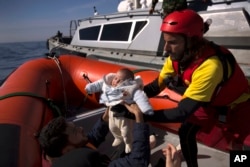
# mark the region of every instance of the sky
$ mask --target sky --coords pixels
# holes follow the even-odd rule
[[[93,16],[94,11],[93,8],[95,6],[99,14],[106,14],[116,12],[120,0],[0,0],[0,43],[20,42],[33,41],[41,41],[46,40],[50,37],[56,34],[59,29],[65,35],[69,35],[70,20],[84,19],[82,18]]]

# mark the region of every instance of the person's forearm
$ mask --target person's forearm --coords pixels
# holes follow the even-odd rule
[[[164,123],[173,122],[171,123],[177,122],[181,122],[186,118],[185,115],[181,115],[178,110],[178,108],[173,108],[173,109],[157,110],[155,111],[153,115],[144,115],[144,119],[147,121],[152,122]]]
[[[93,144],[94,144],[95,147],[98,147],[105,139],[105,138],[109,131],[108,124],[106,121],[104,121],[100,118],[96,123],[92,129],[88,134],[87,137],[88,135],[89,141]]]
[[[181,122],[185,121],[188,116],[195,112],[198,108],[202,106],[203,103],[201,102],[196,101],[189,98],[186,98],[179,103],[178,107],[175,108],[155,111],[154,115],[150,116],[148,115],[144,115],[145,120],[148,121],[165,123],[170,122]]]
[[[132,149],[131,153],[122,158],[117,159],[112,161],[109,165],[109,167],[124,166],[129,167],[133,167],[137,166],[142,167],[148,166],[150,158],[150,154],[149,137],[149,126],[145,123],[135,123],[134,129],[133,132],[134,141],[133,142]]]
[[[143,115],[142,113],[136,113],[135,115],[135,119],[136,123],[140,123],[144,122]]]
[[[160,93],[161,91],[161,90],[158,83],[158,78],[155,79],[155,80],[148,84],[143,87],[144,91],[148,97],[149,98],[153,97]]]
[[[148,124],[144,123],[136,123],[134,127],[133,135],[134,139],[132,147],[133,148],[131,153],[129,157],[139,164],[141,164],[148,165],[150,157],[150,153],[149,138],[149,128]]]

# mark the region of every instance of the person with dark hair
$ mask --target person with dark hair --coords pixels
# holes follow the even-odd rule
[[[105,112],[102,117],[102,118],[98,120],[91,131],[86,135],[82,127],[78,127],[71,122],[67,122],[67,120],[63,117],[59,117],[52,120],[44,127],[42,129],[38,137],[39,142],[43,151],[44,157],[46,159],[53,163],[53,165],[57,166],[57,164],[61,164],[61,160],[57,161],[58,157],[61,157],[67,153],[75,149],[79,150],[75,152],[81,152],[82,158],[82,162],[95,165],[95,163],[101,166],[105,166],[110,160],[105,156],[97,154],[95,150],[104,140],[109,131],[107,124],[108,118],[107,112]],[[69,159],[79,154],[66,154]],[[98,156],[100,161],[97,162],[90,160]],[[82,148],[84,149],[77,149]]]
[[[149,129],[148,124],[144,123],[143,119],[143,115],[141,111],[136,104],[124,104],[129,111],[135,116],[135,123],[133,131],[133,136],[134,138],[132,151],[128,154],[123,157],[116,159],[111,161],[109,157],[105,155],[101,154],[97,151],[97,147],[104,141],[107,134],[109,130],[108,127],[108,112],[106,111],[100,119],[96,123],[91,131],[86,135],[82,127],[78,127],[72,122],[67,122],[65,118],[61,117],[56,118],[51,121],[44,127],[42,129],[38,137],[39,142],[43,151],[44,155],[51,163],[53,167],[73,167],[132,167],[147,167],[149,163],[150,156],[149,135]]]
[[[181,126],[178,131],[180,140],[181,149],[188,167],[198,167],[197,155],[198,151],[197,147],[196,134],[201,128],[205,131],[209,132],[214,125],[218,120],[218,108],[225,108],[229,111],[243,112],[250,109],[250,103],[248,99],[250,98],[248,81],[231,52],[225,48],[207,40],[203,36],[205,28],[203,18],[196,12],[187,8],[185,10],[175,11],[166,16],[162,23],[161,28],[165,42],[164,48],[167,53],[167,57],[158,77],[143,88],[148,97],[154,97],[167,87],[181,94],[182,98],[176,108],[167,109],[158,111],[151,116],[144,115],[147,120],[157,122],[181,122]],[[241,83],[240,87],[237,85]]]

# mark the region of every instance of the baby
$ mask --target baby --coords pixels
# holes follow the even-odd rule
[[[115,106],[124,102],[130,104],[135,102],[139,107],[141,111],[145,114],[151,115],[153,114],[153,110],[147,97],[143,90],[143,82],[139,76],[135,77],[133,72],[130,69],[124,68],[117,71],[117,73],[110,73],[104,76],[103,78],[92,83],[87,84],[85,89],[88,94],[91,94],[97,92],[102,92],[100,98],[100,103],[104,104],[108,107],[109,111],[109,127],[110,131],[115,138],[113,142],[112,146],[117,146],[123,142],[125,143],[125,152],[128,153],[131,151],[132,143],[133,141],[131,132],[133,128],[134,120],[126,118],[120,115],[114,111],[112,106]]]

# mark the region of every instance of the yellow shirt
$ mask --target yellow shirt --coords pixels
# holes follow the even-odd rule
[[[205,102],[210,102],[214,92],[219,83],[221,83],[221,82],[223,78],[223,67],[218,57],[217,56],[213,56],[211,57],[210,57],[206,60],[197,68],[195,70],[192,75],[192,78],[191,83],[184,81],[188,86],[185,92],[184,93],[183,98],[188,97],[195,100]],[[162,88],[164,84],[163,79],[169,76],[174,76],[176,75],[174,71],[170,57],[168,57],[160,73],[159,80],[159,84],[161,88]],[[250,94],[243,94],[243,95],[239,97],[236,101],[232,102],[235,103],[233,104],[245,101],[250,98]],[[229,76],[231,72],[229,69]]]

